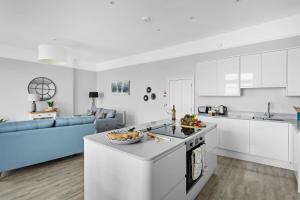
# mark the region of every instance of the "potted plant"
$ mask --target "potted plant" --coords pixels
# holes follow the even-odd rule
[[[54,105],[54,101],[47,101],[48,107],[46,110],[47,111],[54,111],[55,110]]]

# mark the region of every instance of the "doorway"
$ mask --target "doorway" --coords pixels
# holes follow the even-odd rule
[[[176,118],[178,119],[182,118],[186,114],[194,114],[194,82],[193,78],[182,78],[178,79],[170,79],[168,80],[169,98],[169,109],[171,110],[173,105],[175,105],[176,109]]]

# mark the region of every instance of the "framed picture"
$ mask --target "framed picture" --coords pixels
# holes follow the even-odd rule
[[[111,93],[114,94],[126,95],[130,95],[130,80],[126,80],[128,81],[120,81],[112,82],[111,85]]]

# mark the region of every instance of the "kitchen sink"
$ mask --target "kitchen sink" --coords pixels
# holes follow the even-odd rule
[[[273,121],[284,121],[284,119],[273,118],[261,117],[254,117],[251,119],[260,120]]]

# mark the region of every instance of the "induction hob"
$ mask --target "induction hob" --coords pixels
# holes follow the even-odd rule
[[[192,128],[187,128],[179,126],[173,125],[163,125],[163,126],[156,128],[152,129],[150,132],[152,133],[164,135],[178,138],[182,138],[183,139],[188,137],[200,131],[198,130],[200,129]]]

